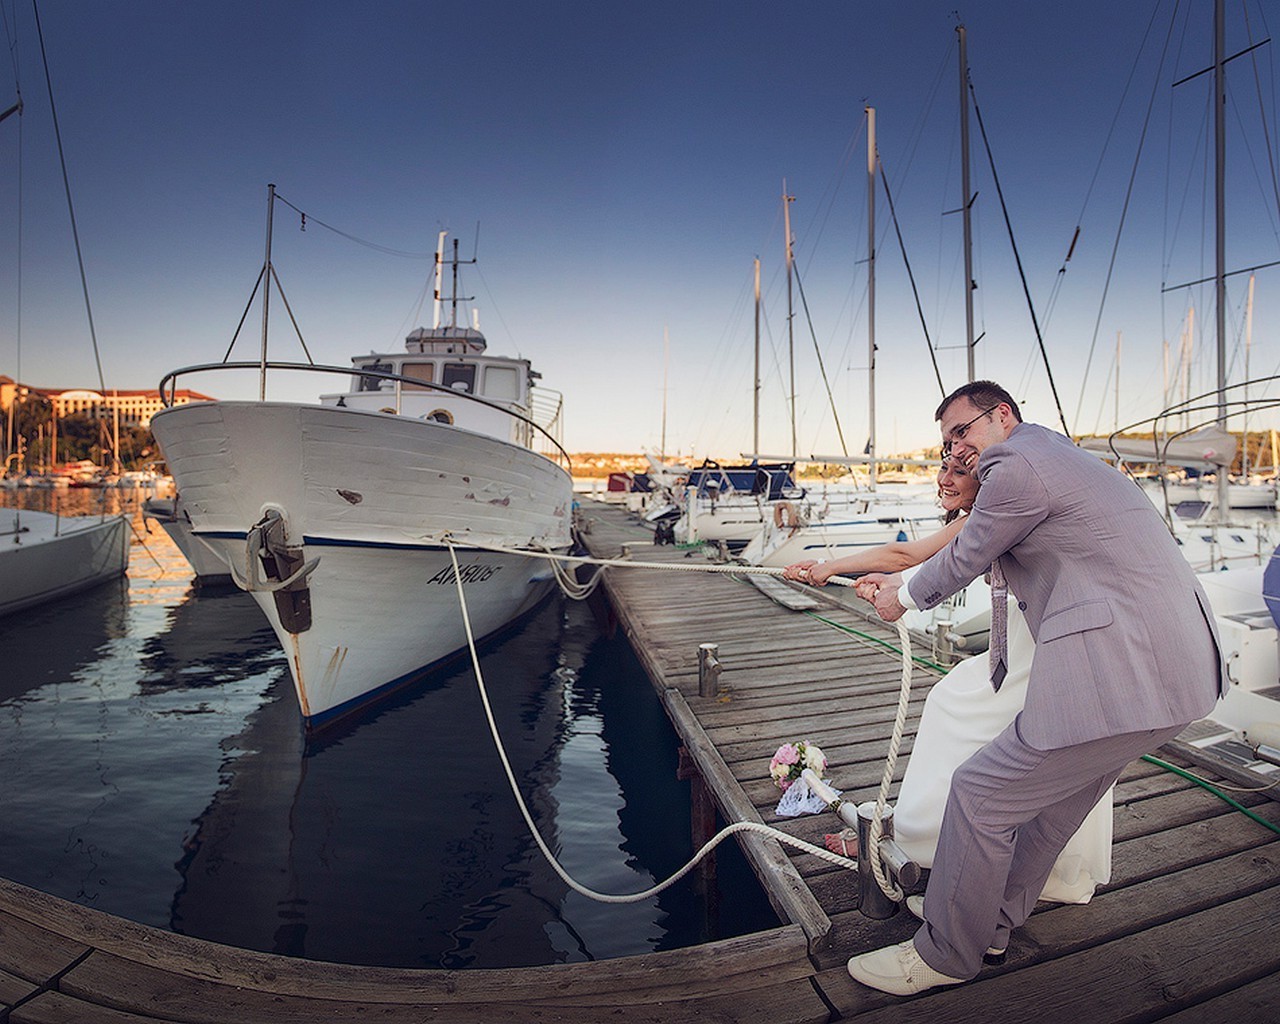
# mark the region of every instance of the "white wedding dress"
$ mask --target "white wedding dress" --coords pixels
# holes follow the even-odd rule
[[[952,773],[965,760],[1005,729],[1024,706],[1035,642],[1016,602],[1010,601],[1008,623],[1008,673],[998,693],[992,689],[986,655],[968,658],[952,668],[929,692],[893,815],[895,840],[922,868],[932,866]],[[1107,790],[1059,856],[1040,898],[1063,903],[1088,903],[1097,885],[1110,881],[1113,821],[1112,790]]]

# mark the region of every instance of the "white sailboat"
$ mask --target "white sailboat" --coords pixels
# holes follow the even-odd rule
[[[99,516],[62,516],[58,514],[12,508],[0,510],[0,617],[90,588],[125,573],[129,554],[129,522],[126,514]]]
[[[558,395],[550,418],[536,423],[535,375],[526,359],[491,355],[479,329],[457,325],[457,251],[446,261],[442,232],[436,264],[435,326],[412,331],[402,352],[359,355],[350,369],[266,362],[265,313],[260,400],[193,403],[164,409],[151,421],[197,540],[209,546],[265,612],[287,654],[302,716],[309,728],[320,726],[413,679],[464,649],[466,640],[455,580],[464,585],[473,629],[478,638],[493,633],[535,606],[554,585],[549,563],[531,552],[568,550],[573,487],[568,471],[532,447],[539,434],[560,448],[548,431],[559,419]],[[266,371],[270,367],[347,374],[347,390],[322,395],[318,405],[265,401]],[[450,262],[455,282],[451,323],[441,325],[443,267]],[[179,374],[216,366],[175,371],[162,384],[162,393]],[[456,550],[460,570],[454,573],[451,548]]]

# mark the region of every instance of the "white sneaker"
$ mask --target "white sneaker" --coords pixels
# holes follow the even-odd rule
[[[914,995],[938,986],[960,984],[967,980],[944,975],[931,967],[920,957],[911,939],[903,943],[851,958],[847,966],[850,975],[861,984],[895,995]]]
[[[924,894],[907,896],[905,900],[905,906],[908,911],[919,920],[924,921]]]

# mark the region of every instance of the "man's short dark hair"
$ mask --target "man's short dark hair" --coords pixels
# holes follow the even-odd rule
[[[1017,403],[1005,389],[991,381],[981,380],[968,383],[958,388],[945,398],[936,411],[935,420],[940,421],[948,407],[958,399],[967,398],[976,407],[982,409],[992,408],[1002,403],[1009,405],[1016,422],[1023,422]]]

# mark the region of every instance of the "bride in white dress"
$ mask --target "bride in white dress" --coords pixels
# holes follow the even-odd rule
[[[1008,674],[998,692],[991,687],[986,657],[970,657],[955,666],[929,691],[894,811],[895,840],[919,866],[931,868],[953,771],[1009,725],[1023,708],[1035,643],[1015,601],[1010,601],[1008,621]],[[802,561],[786,567],[784,577],[823,586],[831,575],[876,571],[893,572],[916,565],[947,545],[964,525],[964,514],[972,505],[979,487],[971,471],[957,460],[945,459],[938,476],[939,498],[949,520],[942,530],[921,540],[893,543],[826,562]],[[1088,903],[1098,885],[1108,882],[1111,874],[1112,790],[1098,802],[1058,858],[1040,899],[1064,903]],[[856,838],[843,835],[835,838],[837,851],[855,855]]]

